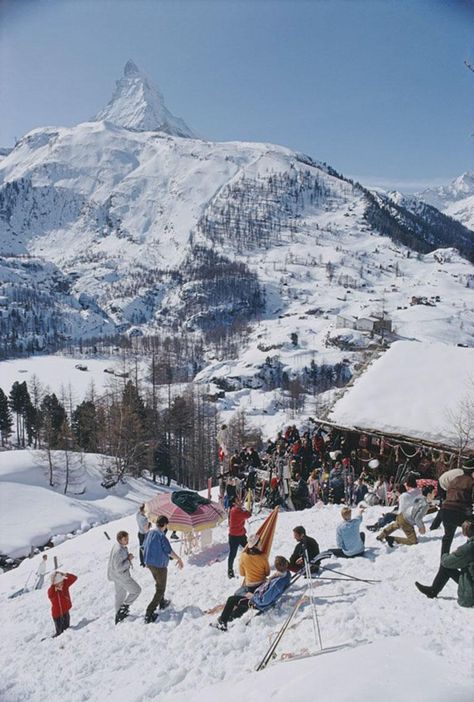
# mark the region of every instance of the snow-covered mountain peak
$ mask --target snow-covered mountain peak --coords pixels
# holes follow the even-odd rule
[[[446,185],[426,189],[418,194],[418,198],[439,209],[449,216],[459,220],[467,227],[473,229],[474,227],[474,171],[467,171],[456,178]]]
[[[190,138],[195,138],[195,134],[182,119],[173,115],[165,105],[163,96],[160,91],[137,66],[131,59],[125,64],[123,77],[117,81],[115,90],[109,103],[95,116],[94,121],[107,121],[118,126],[137,131],[161,131],[174,136]]]

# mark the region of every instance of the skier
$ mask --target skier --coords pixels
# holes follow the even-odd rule
[[[243,508],[241,499],[235,497],[229,512],[229,524],[228,539],[229,545],[228,568],[228,578],[235,578],[233,567],[234,562],[239,546],[244,547],[247,545],[247,538],[244,524],[246,520],[250,518],[251,513]]]
[[[109,557],[107,577],[109,581],[113,581],[115,588],[115,625],[124,620],[129,615],[129,607],[137,598],[141,592],[141,588],[135,580],[130,576],[130,569],[132,564],[133,554],[128,552],[129,534],[124,531],[119,531],[116,536],[117,543],[113,546]]]
[[[47,560],[48,556],[44,553],[38,567],[36,573],[36,580],[34,585],[34,589],[37,590],[42,589],[44,582],[47,566]]]
[[[155,592],[153,597],[146,610],[145,619],[145,623],[150,623],[155,622],[158,616],[155,611],[157,607],[164,609],[170,604],[169,600],[164,599],[167,579],[167,570],[170,559],[176,560],[179,569],[183,569],[183,560],[172,550],[171,545],[166,536],[169,519],[165,516],[160,516],[156,522],[156,527],[149,530],[146,536],[144,544],[144,559],[147,566],[152,574],[155,581]]]
[[[271,578],[259,586],[253,593],[249,591],[243,595],[233,595],[228,598],[221,615],[218,619],[216,623],[210,625],[221,630],[226,631],[228,622],[240,617],[250,608],[254,608],[262,612],[270,608],[287,588],[290,582],[289,563],[283,556],[276,556],[274,564],[276,572]]]
[[[56,632],[54,637],[58,636],[66,630],[70,625],[70,617],[69,612],[72,607],[72,603],[69,593],[69,588],[77,579],[77,575],[55,571],[51,577],[51,585],[48,590],[48,597],[51,602],[51,612],[55,627]]]

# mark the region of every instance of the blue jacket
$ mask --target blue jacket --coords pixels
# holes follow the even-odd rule
[[[363,518],[359,516],[349,521],[345,521],[338,525],[336,535],[338,548],[342,549],[343,553],[348,557],[357,555],[363,553],[364,549],[364,544],[360,536],[359,528]]]
[[[160,568],[164,568],[168,567],[172,549],[170,543],[164,533],[158,529],[153,529],[148,532],[145,538],[143,548],[143,553],[145,564]]]
[[[279,598],[289,584],[292,576],[288,570],[286,574],[273,578],[272,578],[258,588],[254,593],[251,599],[252,605],[261,611],[264,611],[272,606]]]

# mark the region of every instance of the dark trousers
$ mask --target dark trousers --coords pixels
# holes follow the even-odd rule
[[[450,569],[440,566],[440,567],[434,579],[432,586],[435,595],[439,594],[451,577],[458,584],[460,576],[460,571],[454,569]]]
[[[241,617],[249,608],[249,599],[238,595],[229,596],[219,619],[225,624],[234,619]]]
[[[444,535],[442,539],[442,544],[441,555],[445,554],[450,552],[451,545],[457,528],[462,525],[462,524],[467,518],[466,514],[461,511],[446,509],[442,508],[442,521],[444,529]]]
[[[138,531],[139,549],[139,554],[140,564],[141,566],[145,566],[145,564],[143,554],[143,545],[146,535],[139,532]]]
[[[56,634],[54,635],[59,636],[64,631],[69,628],[70,624],[70,618],[69,611],[59,617],[53,619],[55,626]]]
[[[349,558],[353,558],[364,555],[364,552],[359,553],[352,556],[348,556],[341,550],[343,549],[336,548],[334,549],[330,549],[330,550],[334,555],[338,557]],[[365,533],[361,531],[360,536],[363,543],[364,545],[365,543]]]
[[[228,571],[232,571],[234,562],[239,546],[243,548],[247,545],[247,539],[246,534],[238,536],[229,535],[229,546],[228,567]]]
[[[153,597],[146,610],[146,615],[152,615],[163,600],[166,588],[167,576],[167,568],[165,567],[160,568],[150,565],[147,566],[152,574],[155,581],[155,592]]]

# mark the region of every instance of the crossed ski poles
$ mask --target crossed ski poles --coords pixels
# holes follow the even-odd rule
[[[359,582],[363,582],[369,584],[373,584],[382,582],[380,580],[368,579],[363,579],[331,568],[320,566],[320,570],[325,571],[336,574],[344,577],[342,578],[335,578],[330,580],[343,580],[343,579],[356,581]],[[323,578],[326,579],[328,578]]]

